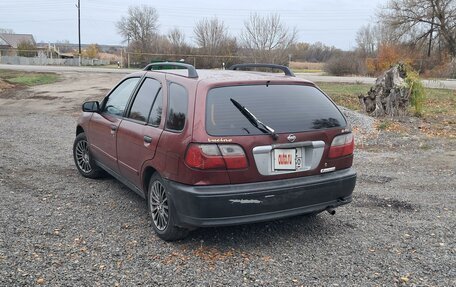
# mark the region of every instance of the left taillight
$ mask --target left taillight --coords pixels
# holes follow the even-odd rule
[[[347,133],[345,134],[339,135],[335,137],[334,138],[331,144],[328,157],[331,158],[337,158],[350,155],[353,154],[354,150],[354,137],[352,133]]]
[[[216,169],[226,169],[230,170],[235,169],[244,169],[248,167],[247,159],[244,151],[241,146],[233,144],[199,144],[193,143],[188,146],[185,158],[185,162],[189,167],[203,170]]]

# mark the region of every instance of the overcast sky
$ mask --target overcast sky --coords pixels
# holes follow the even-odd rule
[[[289,26],[298,28],[298,41],[313,43],[318,41],[346,50],[352,48],[356,45],[355,39],[356,31],[363,25],[373,22],[376,9],[379,5],[383,4],[388,0],[281,0],[277,1],[257,0],[231,0],[227,1],[205,0],[144,1],[138,0],[81,0],[81,41],[85,44],[95,43],[102,44],[122,44],[123,40],[117,32],[114,24],[123,16],[127,14],[128,6],[144,4],[153,6],[158,10],[160,31],[166,34],[172,27],[178,27],[184,31],[188,42],[193,43],[193,27],[198,20],[207,17],[217,17],[225,22],[232,36],[236,36],[241,32],[244,22],[248,18],[250,13],[255,12],[262,14],[279,13],[283,22]],[[77,16],[76,0],[0,0],[0,28],[12,29],[16,33],[33,34],[37,42],[53,42],[67,40],[73,43],[78,43]]]

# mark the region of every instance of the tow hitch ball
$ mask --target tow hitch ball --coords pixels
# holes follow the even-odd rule
[[[333,215],[337,214],[336,213],[335,209],[334,209],[330,207],[329,206],[326,210],[329,214]]]

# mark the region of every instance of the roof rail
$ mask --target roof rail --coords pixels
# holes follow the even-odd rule
[[[143,70],[145,71],[158,70],[171,66],[171,67],[184,68],[188,70],[188,78],[198,78],[198,74],[194,66],[189,64],[178,62],[160,62],[156,63],[152,63],[147,65]]]
[[[244,68],[266,68],[277,69],[281,70],[288,76],[295,77],[294,73],[287,67],[282,65],[274,64],[254,63],[248,63],[244,64],[235,64],[228,68],[230,70],[236,70]]]

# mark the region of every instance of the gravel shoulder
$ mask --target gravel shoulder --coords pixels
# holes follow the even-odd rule
[[[130,286],[135,285],[158,286],[433,286],[456,286],[456,280],[456,140],[431,138],[420,133],[406,134],[370,130],[370,120],[355,114],[354,127],[363,131],[363,141],[358,141],[354,164],[359,176],[352,203],[338,209],[335,217],[325,213],[315,216],[304,216],[258,224],[221,228],[210,228],[194,230],[186,240],[173,243],[164,242],[154,235],[144,200],[114,179],[90,180],[79,176],[73,162],[71,152],[77,117],[81,103],[88,99],[99,99],[124,75],[71,72],[65,72],[61,82],[0,95],[0,286],[31,286],[35,285],[58,286]]]

